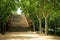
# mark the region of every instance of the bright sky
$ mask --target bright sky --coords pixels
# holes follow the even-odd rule
[[[17,9],[17,14],[20,15],[22,11],[21,12],[20,8]]]

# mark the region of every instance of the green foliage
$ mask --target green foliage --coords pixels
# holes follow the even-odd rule
[[[7,22],[8,22],[9,16],[13,13],[11,12],[17,9],[17,5],[16,0],[0,0],[0,25],[1,23],[0,27],[3,33],[4,32],[3,28],[4,29]]]
[[[2,23],[6,23],[9,17],[12,12],[13,11],[14,11],[18,8],[20,7],[22,11],[22,13],[30,18],[30,21],[31,19],[33,23],[36,23],[34,24],[38,26],[38,22],[39,24],[38,19],[39,18],[40,19],[44,20],[41,18],[44,18],[43,15],[46,17],[48,14],[48,17],[50,24],[51,25],[56,22],[56,27],[58,26],[58,23],[60,27],[60,20],[59,22],[60,18],[60,0],[0,0],[0,17],[1,15],[0,20]],[[45,25],[43,20],[42,22],[43,25],[44,23],[43,27]],[[43,12],[45,13],[42,13]],[[57,20],[58,21],[56,21],[56,20]],[[51,21],[52,21],[52,22],[51,23]],[[38,18],[37,18],[37,17],[38,17]]]
[[[46,18],[47,16],[49,20],[48,24],[51,20],[52,21],[56,22],[53,20],[56,20],[59,16],[60,18],[60,1],[58,0],[21,0],[20,5],[22,6],[20,6],[23,14],[24,13],[25,15],[29,14],[28,17],[35,22],[37,18],[37,20],[38,22],[37,15],[39,19],[41,19],[45,16]],[[43,24],[44,24],[43,20],[42,23]],[[43,11],[42,12],[42,10],[43,10]],[[42,13],[43,12],[45,13]],[[44,16],[43,17],[43,15],[44,15]],[[58,18],[58,20],[59,20],[59,19]],[[51,21],[51,23],[52,23],[52,22]],[[56,25],[57,25],[57,24],[56,23]]]
[[[2,19],[1,21],[6,21],[8,17],[11,13],[11,11],[16,9],[16,5],[15,0],[8,0],[10,1],[6,0],[0,0],[0,14],[2,15],[0,15]]]

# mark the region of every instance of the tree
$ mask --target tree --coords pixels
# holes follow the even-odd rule
[[[42,16],[40,12],[41,12],[40,10],[40,6],[39,2],[41,1],[33,0],[23,0],[25,1],[21,0],[21,4],[20,2],[21,6],[20,5],[21,8],[23,13],[27,16],[29,15],[29,17],[32,21],[34,28],[35,31],[35,20],[36,18],[38,22],[39,19],[39,29],[41,32],[41,16]]]
[[[41,3],[41,8],[42,14],[45,20],[45,34],[49,33],[48,32],[48,19],[51,14],[52,10],[53,12],[53,7],[54,7],[52,2],[50,1],[52,0],[42,0]]]
[[[0,21],[1,26],[0,24],[1,28],[1,33],[4,33],[5,31],[6,26],[5,28],[5,26],[8,21],[9,17],[13,10],[16,10],[17,7],[15,6],[17,6],[16,3],[17,5],[16,0],[8,0],[10,1],[6,0],[0,0],[0,17],[1,15],[0,19],[1,23]]]
[[[35,19],[39,20],[39,24],[40,28],[39,27],[40,33],[42,28],[41,23],[41,19],[44,18],[45,22],[45,34],[49,33],[48,32],[48,20],[54,13],[55,15],[55,11],[58,12],[59,10],[59,6],[60,8],[59,4],[60,6],[59,2],[60,4],[59,0],[21,0],[20,3],[21,6],[20,6],[23,13],[29,17],[32,21],[34,26],[35,26],[34,23],[35,23]],[[58,5],[57,6],[57,4],[58,4]]]

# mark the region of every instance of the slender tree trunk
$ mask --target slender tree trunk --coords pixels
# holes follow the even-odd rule
[[[39,33],[42,33],[42,28],[41,25],[42,27],[41,21],[41,17],[40,19],[37,15],[37,19],[39,20]]]
[[[42,27],[41,23],[41,19],[39,19],[39,33],[42,33],[42,28],[41,25]]]
[[[56,23],[55,25],[55,36],[56,34]]]
[[[3,34],[5,34],[5,30],[4,23],[1,23],[1,34],[5,35]]]
[[[45,18],[45,34],[49,33],[48,32],[48,18]]]
[[[35,23],[33,21],[33,31],[35,31]]]

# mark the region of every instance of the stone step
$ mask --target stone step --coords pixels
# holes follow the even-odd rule
[[[29,27],[13,27],[15,28],[10,28],[9,31],[12,32],[26,32],[31,30],[31,28]]]

